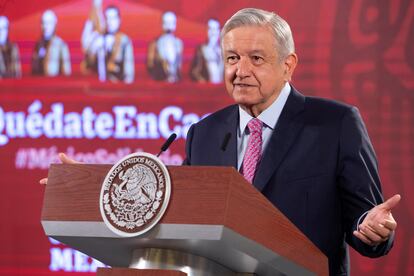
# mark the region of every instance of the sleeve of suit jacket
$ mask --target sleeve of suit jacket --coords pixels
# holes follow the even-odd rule
[[[340,188],[343,210],[343,219],[346,229],[346,240],[352,247],[365,256],[376,257],[386,254],[391,249],[393,242],[393,236],[387,241],[379,245],[374,247],[366,245],[351,233],[357,228],[357,221],[363,213],[369,210],[373,207],[383,202],[380,181],[378,173],[378,166],[375,154],[365,126],[357,109],[354,107],[347,110],[342,119],[339,147],[338,174],[338,181]]]

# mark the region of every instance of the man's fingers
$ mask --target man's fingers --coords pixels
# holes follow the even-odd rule
[[[353,232],[354,236],[355,236],[366,244],[371,245],[373,245],[373,242],[371,241],[360,232],[359,231],[355,231]]]
[[[360,231],[364,236],[375,244],[378,244],[388,239],[386,238],[384,238],[374,231],[373,229],[366,225],[361,225],[359,229],[359,233]]]
[[[391,210],[392,209],[400,202],[401,198],[402,197],[398,194],[396,194],[390,198],[380,205],[383,207],[387,210]]]
[[[391,233],[392,229],[390,229],[386,227],[382,224],[379,223],[375,225],[369,224],[368,223],[367,229],[368,229],[379,236],[384,240],[387,240],[389,237]]]
[[[67,164],[78,164],[81,162],[78,162],[70,158],[65,154],[63,153],[59,153],[59,159],[60,159],[62,163]]]
[[[394,220],[386,219],[383,224],[385,228],[386,228],[392,231],[396,229],[397,225],[397,222]]]
[[[69,158],[66,154],[62,153],[59,153],[58,156],[61,162],[65,164],[79,164],[81,163],[76,161],[76,160]],[[43,185],[46,185],[48,181],[48,178],[44,178],[40,180],[39,183]]]
[[[397,206],[401,199],[401,195],[397,194],[387,200],[383,203],[373,208],[369,211],[362,224],[359,225],[358,230],[353,232],[353,235],[359,239],[366,244],[372,246],[377,245],[389,239],[393,231],[396,229],[397,225],[396,221],[393,218],[391,211],[395,206]]]

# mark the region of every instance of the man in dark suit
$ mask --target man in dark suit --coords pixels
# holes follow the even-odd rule
[[[225,77],[226,89],[236,104],[212,114],[190,128],[187,138],[185,165],[197,165],[234,166],[325,253],[329,260],[330,275],[345,275],[349,273],[347,243],[365,256],[376,257],[386,254],[391,250],[396,223],[390,211],[401,200],[398,194],[383,203],[376,159],[367,131],[357,109],[351,106],[329,100],[303,96],[289,83],[297,63],[293,40],[289,25],[280,17],[272,13],[256,9],[245,9],[238,12],[229,19],[222,30],[222,48],[225,67]],[[251,127],[253,120],[256,125]]]

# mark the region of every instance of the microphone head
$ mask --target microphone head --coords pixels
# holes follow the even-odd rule
[[[173,132],[162,146],[161,149],[162,152],[167,150],[173,141],[176,139],[177,135],[174,133]]]

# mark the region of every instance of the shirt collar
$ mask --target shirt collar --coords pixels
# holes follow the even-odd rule
[[[263,122],[265,126],[273,130],[276,125],[285,104],[290,93],[291,88],[288,82],[287,82],[281,91],[279,95],[275,101],[256,118],[260,119]],[[239,134],[243,134],[248,123],[253,117],[244,110],[239,106]]]

